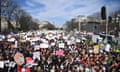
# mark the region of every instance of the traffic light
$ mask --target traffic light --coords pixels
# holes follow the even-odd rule
[[[106,18],[106,7],[104,5],[101,9],[101,17],[104,21]]]

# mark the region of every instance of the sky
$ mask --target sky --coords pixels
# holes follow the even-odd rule
[[[77,17],[79,15],[83,15],[87,16],[92,14],[96,12],[100,12],[101,11],[101,7],[104,5],[106,5],[107,11],[109,12],[120,9],[120,0],[17,0],[18,5],[20,5],[22,9],[23,9],[27,12],[31,14],[30,15],[34,18],[39,20],[40,21],[48,21],[55,24],[58,27],[63,26],[61,25],[65,24],[66,21],[68,21],[73,18]]]

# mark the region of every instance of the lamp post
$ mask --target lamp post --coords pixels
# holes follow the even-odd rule
[[[77,31],[81,32],[81,21],[84,16],[80,15],[76,18],[78,18],[78,28],[79,30]]]
[[[53,24],[55,27],[55,31],[57,35],[57,28],[55,22],[53,20]]]
[[[81,27],[80,18],[78,18],[79,20],[78,24],[79,22],[79,32],[81,32]]]

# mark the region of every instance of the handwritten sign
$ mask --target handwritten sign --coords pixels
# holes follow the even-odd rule
[[[64,56],[64,51],[62,50],[57,50],[56,53],[57,56]]]
[[[35,45],[34,48],[34,50],[39,50],[40,48],[40,46],[39,45]]]
[[[25,63],[23,54],[21,53],[16,53],[14,57],[14,61],[17,63],[15,64],[22,65]]]
[[[59,48],[64,48],[64,45],[66,44],[62,43],[59,43]]]
[[[4,62],[2,61],[0,61],[0,68],[4,68]]]
[[[35,60],[36,59],[40,60],[40,52],[33,52],[33,59]]]
[[[50,46],[46,43],[41,43],[40,46],[40,48],[48,48]]]
[[[28,57],[24,58],[26,59],[26,63],[33,64],[34,62],[34,60],[32,58]]]
[[[94,53],[99,53],[99,45],[94,45],[93,49],[94,47]]]

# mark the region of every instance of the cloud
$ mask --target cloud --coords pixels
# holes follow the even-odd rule
[[[30,7],[34,7],[35,5],[35,4],[27,0],[26,1],[26,5],[28,5]]]
[[[52,21],[52,20],[54,21],[58,24],[64,24],[65,21],[70,20],[70,19],[75,17],[79,15],[89,15],[95,12],[99,12],[98,11],[100,12],[101,5],[102,6],[108,3],[106,2],[108,1],[102,0],[88,0],[90,1],[86,0],[26,0],[26,4],[28,5],[27,10],[34,18],[38,18],[40,21],[45,20]],[[110,11],[113,7],[114,9],[119,6],[119,3],[117,2],[115,2],[111,0],[109,0],[112,4],[108,7],[110,7]],[[32,8],[30,7],[34,7],[34,9]]]

